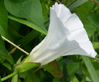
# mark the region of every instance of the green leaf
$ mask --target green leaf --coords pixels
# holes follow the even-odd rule
[[[93,58],[93,62],[92,63],[95,68],[96,72],[98,75],[99,77],[99,68],[98,61],[94,59]]]
[[[79,70],[76,72],[74,77],[73,78],[76,76],[76,78],[80,81],[82,81],[84,79],[84,75],[85,75],[82,70],[82,68],[81,70],[79,66]],[[81,63],[80,62],[80,64],[81,64]]]
[[[60,82],[55,78],[54,77],[53,82]]]
[[[22,47],[26,46],[27,47],[26,45],[28,45],[28,43],[32,42],[33,39],[39,35],[40,35],[40,33],[34,30],[33,30],[30,32],[25,36],[23,38],[16,42],[17,45],[21,45],[19,46]],[[16,61],[19,59],[19,58],[23,53],[18,50],[17,49],[14,53],[14,54],[11,55],[16,55],[18,56],[13,56],[15,62]],[[15,47],[11,46],[10,49],[13,49]],[[31,48],[30,45],[29,48]],[[32,47],[33,49],[33,46]],[[18,53],[20,54],[17,54]]]
[[[99,79],[93,66],[89,58],[85,56],[81,56],[85,64],[90,75],[93,82],[99,82]]]
[[[75,72],[76,74],[79,68],[79,63],[75,63],[72,61],[67,59],[63,59],[65,60],[63,61],[66,66],[68,75],[70,75],[70,79],[72,80],[75,75]]]
[[[70,82],[70,78],[67,71],[66,65],[63,61],[63,77],[61,78],[61,82]]]
[[[36,69],[39,69],[37,72],[36,71],[36,76],[40,78],[39,79],[42,81],[40,82],[44,82],[45,79],[43,78],[46,78],[46,74],[44,70],[41,70],[39,68],[40,68],[40,67]],[[34,74],[34,73],[33,72],[33,74]]]
[[[21,46],[22,48],[24,46],[31,41],[41,33],[38,32],[33,30],[29,33],[16,43],[17,44]]]
[[[95,26],[94,26],[87,20],[83,20],[85,21],[82,21],[84,25],[84,27],[86,30],[89,37],[90,37],[94,34],[96,30]]]
[[[72,82],[79,82],[76,76],[74,76]]]
[[[19,74],[20,78],[24,78],[24,82],[41,82],[41,79],[37,76],[38,75],[34,73],[34,74],[32,73],[36,70],[34,69],[30,69],[32,70],[26,71],[24,72]]]
[[[44,4],[46,3],[42,3],[42,7],[44,19],[47,20],[49,16],[48,17],[49,13],[49,9],[47,5]]]
[[[19,32],[21,27],[21,24],[15,21],[11,20],[9,20],[9,26],[8,24],[9,28],[8,26],[8,32],[10,36],[12,41],[15,42],[19,40],[19,39],[23,37]]]
[[[20,23],[9,19],[9,25],[7,26],[10,26],[8,29],[11,27],[13,27],[19,34],[20,29],[22,24]],[[9,17],[9,16],[8,15],[8,17]]]
[[[92,42],[94,49],[95,49],[99,48],[99,42]]]
[[[4,0],[5,4],[6,7],[9,12],[15,16],[22,18],[26,18],[29,22],[37,26],[37,28],[38,26],[40,30],[41,29],[45,31],[46,31],[44,27],[44,19],[43,18],[41,5],[39,0]]]
[[[0,0],[0,34],[9,39],[8,33],[7,28],[8,30],[7,25],[8,21],[7,12],[3,2],[3,0]]]
[[[32,76],[32,74],[28,76],[25,82],[41,82],[38,77],[34,74]]]
[[[41,80],[38,76],[38,75],[34,73],[33,75],[33,73],[35,70],[35,68],[21,73],[20,72],[19,77],[24,79],[24,82],[41,82]],[[37,73],[37,72],[36,71],[36,73]],[[42,82],[43,82],[43,81],[42,80]]]
[[[88,1],[89,0],[75,0],[73,1],[68,5],[67,6],[71,11],[78,7],[84,3]]]
[[[18,40],[19,39],[23,37],[23,36],[18,33],[11,25],[8,29],[10,37],[14,40],[13,42]]]
[[[1,75],[0,77],[0,82],[1,82]]]
[[[47,35],[47,31],[43,29],[32,23],[26,20],[25,20],[11,16],[8,16],[9,19],[16,21],[30,27],[31,28],[36,30],[46,35]]]
[[[11,70],[11,65],[6,61],[4,61],[3,63],[2,61],[2,65],[6,67],[10,70]]]
[[[79,67],[79,63],[69,63],[67,66],[67,70],[69,75],[72,76],[73,75],[78,71]]]
[[[48,18],[44,23],[45,27],[47,28],[49,25],[50,19]]]
[[[77,14],[81,20],[85,19],[90,13],[93,9],[94,5],[95,4],[91,1],[88,1],[82,5],[78,8],[76,9],[77,11],[76,10]]]
[[[99,32],[99,16],[92,13],[87,17],[91,24],[92,24],[96,27],[98,32]]]
[[[42,67],[52,74],[55,78],[59,80],[61,78],[62,78],[63,75],[62,72],[58,66],[56,61],[53,61],[48,64]]]
[[[18,74],[17,74],[13,76],[11,82],[18,82]]]
[[[4,42],[0,36],[0,59],[2,59],[2,61],[1,62],[5,60],[7,60],[10,64],[14,64],[14,62],[11,55],[9,53],[6,49],[5,46]]]

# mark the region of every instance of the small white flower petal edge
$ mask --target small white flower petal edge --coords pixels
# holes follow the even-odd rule
[[[86,32],[82,23],[79,18],[75,13],[73,15],[67,7],[62,4],[55,3],[55,5],[53,5],[50,9],[50,23],[47,36],[44,39],[44,40],[33,49],[30,54],[30,58],[29,60],[33,62],[40,62],[42,66],[43,65],[44,65],[52,61],[61,56],[74,55],[82,55],[89,56],[94,58],[96,55],[97,54],[94,49],[91,42],[89,41],[88,36]]]

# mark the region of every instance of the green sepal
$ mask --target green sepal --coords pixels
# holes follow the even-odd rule
[[[20,63],[21,59],[21,58],[18,60],[16,65],[14,66],[16,66],[15,71],[17,71],[17,73],[24,72],[36,67],[39,67],[40,65],[40,63],[38,63],[30,62],[29,59],[30,55],[29,55],[21,62]]]
[[[21,63],[22,56],[21,56],[16,63],[16,65]]]
[[[40,65],[40,63],[27,62],[23,63],[22,63],[16,66],[15,71],[17,71],[17,73],[19,73],[27,71],[33,68],[41,66]]]
[[[29,62],[29,57],[30,57],[30,55],[28,55],[27,57],[22,60],[22,56],[17,60],[17,62],[16,61],[15,67],[18,66],[19,64],[25,63],[25,62]],[[22,60],[22,61],[21,61]]]

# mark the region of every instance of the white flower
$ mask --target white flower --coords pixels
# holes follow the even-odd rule
[[[71,13],[69,9],[62,4],[55,3],[55,5],[52,5],[54,6],[50,8],[50,23],[47,36],[45,37],[43,41],[32,50],[30,54],[30,58],[29,61],[36,62],[40,62],[42,66],[43,65],[44,65],[52,61],[61,56],[74,55],[83,55],[87,56],[94,57],[96,56],[96,52],[95,52],[91,43],[88,38],[88,36],[84,28],[82,23],[78,17],[75,13],[73,14]]]

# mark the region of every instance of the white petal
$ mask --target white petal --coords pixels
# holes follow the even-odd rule
[[[57,14],[57,18],[58,16],[63,23],[65,21],[72,15],[70,11],[67,7],[64,6],[66,5],[56,3],[55,4],[52,8],[56,13]]]
[[[92,57],[95,57],[96,56],[96,52],[95,52],[91,43],[88,38],[88,36],[84,28],[82,23],[76,14],[71,14],[71,13],[68,8],[67,9],[64,5],[55,3],[55,5],[51,8],[50,9],[50,23],[47,36],[46,37],[36,48],[34,48],[30,54],[31,55],[30,60],[31,61],[36,62],[40,62],[42,66],[43,65],[46,64],[52,61],[61,56],[72,55],[84,55]]]
[[[35,52],[41,47],[45,40],[45,38],[41,41],[43,42],[40,42],[35,48],[34,47],[30,53],[31,56],[34,52]]]

